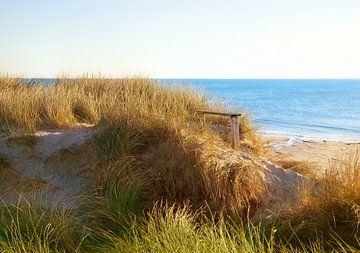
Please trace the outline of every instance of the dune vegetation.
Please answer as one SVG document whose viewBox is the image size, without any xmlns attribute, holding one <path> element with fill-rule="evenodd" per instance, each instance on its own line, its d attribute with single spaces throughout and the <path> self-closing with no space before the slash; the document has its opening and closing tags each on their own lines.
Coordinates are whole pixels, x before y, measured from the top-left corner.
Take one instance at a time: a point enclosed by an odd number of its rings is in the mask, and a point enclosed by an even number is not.
<svg viewBox="0 0 360 253">
<path fill-rule="evenodd" d="M 20 195 L 16 203 L 8 203 L 3 199 L 0 211 L 0 251 L 5 252 L 332 252 L 356 252 L 360 250 L 359 235 L 360 213 L 360 163 L 358 154 L 332 165 L 325 174 L 311 173 L 311 165 L 297 162 L 276 161 L 286 169 L 304 172 L 309 180 L 302 187 L 299 201 L 263 218 L 257 214 L 262 207 L 262 196 L 268 189 L 262 177 L 261 159 L 266 156 L 266 150 L 261 139 L 252 126 L 248 115 L 240 116 L 241 149 L 234 151 L 229 142 L 228 119 L 220 116 L 209 116 L 205 120 L 195 112 L 200 109 L 228 111 L 234 109 L 212 101 L 203 93 L 195 89 L 176 86 L 167 86 L 145 78 L 114 79 L 85 77 L 75 79 L 60 78 L 51 86 L 18 78 L 2 77 L 0 81 L 0 133 L 11 142 L 26 146 L 30 149 L 37 144 L 36 132 L 45 129 L 60 129 L 71 128 L 80 123 L 90 124 L 93 130 L 90 138 L 81 146 L 61 151 L 64 156 L 72 155 L 75 160 L 80 153 L 85 153 L 93 165 L 90 178 L 93 190 L 80 194 L 77 208 L 69 208 L 57 204 L 41 205 Z M 14 164 L 4 155 L 0 153 L 0 183 L 4 180 Z M 8 194 L 2 191 L 0 197 Z"/>
</svg>

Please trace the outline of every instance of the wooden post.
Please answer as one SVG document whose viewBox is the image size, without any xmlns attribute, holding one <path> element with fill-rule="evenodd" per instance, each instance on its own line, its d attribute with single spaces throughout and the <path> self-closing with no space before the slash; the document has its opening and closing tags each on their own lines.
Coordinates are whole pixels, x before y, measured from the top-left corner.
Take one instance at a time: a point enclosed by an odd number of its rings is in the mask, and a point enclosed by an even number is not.
<svg viewBox="0 0 360 253">
<path fill-rule="evenodd" d="M 240 138 L 239 127 L 237 117 L 236 115 L 232 115 L 230 118 L 231 130 L 233 142 L 233 146 L 236 150 L 237 149 L 240 147 Z"/>
<path fill-rule="evenodd" d="M 203 114 L 202 119 L 201 125 L 204 127 L 206 122 L 206 119 L 205 114 Z"/>
<path fill-rule="evenodd" d="M 232 137 L 232 143 L 234 148 L 237 149 L 240 147 L 240 137 L 238 121 L 238 116 L 242 116 L 241 115 L 240 113 L 218 112 L 202 110 L 198 110 L 195 112 L 203 114 L 203 122 L 205 122 L 205 114 L 218 115 L 224 116 L 228 116 L 230 117 L 230 121 Z"/>
</svg>

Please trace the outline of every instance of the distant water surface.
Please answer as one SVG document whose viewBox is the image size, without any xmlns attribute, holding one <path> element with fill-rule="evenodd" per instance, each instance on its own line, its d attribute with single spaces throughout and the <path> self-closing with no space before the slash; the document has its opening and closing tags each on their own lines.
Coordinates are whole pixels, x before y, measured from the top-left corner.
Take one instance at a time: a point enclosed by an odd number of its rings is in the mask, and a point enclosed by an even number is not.
<svg viewBox="0 0 360 253">
<path fill-rule="evenodd" d="M 205 90 L 211 97 L 224 102 L 229 105 L 238 107 L 251 112 L 255 123 L 261 133 L 271 135 L 287 137 L 294 139 L 319 139 L 353 141 L 360 141 L 360 80 L 251 80 L 191 79 L 168 79 L 160 81 L 170 84 L 176 83 L 183 85 L 191 85 Z"/>
</svg>

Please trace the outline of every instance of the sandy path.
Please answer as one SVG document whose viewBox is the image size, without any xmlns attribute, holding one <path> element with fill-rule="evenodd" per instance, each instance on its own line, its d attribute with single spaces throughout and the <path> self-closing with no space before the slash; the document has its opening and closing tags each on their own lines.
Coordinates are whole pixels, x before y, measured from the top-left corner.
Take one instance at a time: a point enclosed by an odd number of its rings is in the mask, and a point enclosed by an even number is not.
<svg viewBox="0 0 360 253">
<path fill-rule="evenodd" d="M 37 141 L 36 145 L 32 147 L 27 145 L 10 142 L 4 136 L 0 138 L 0 154 L 8 159 L 13 170 L 9 173 L 5 173 L 6 177 L 2 178 L 1 195 L 5 202 L 15 202 L 20 194 L 28 198 L 36 198 L 43 205 L 51 205 L 55 202 L 62 205 L 73 205 L 70 200 L 88 189 L 89 180 L 87 171 L 92 170 L 91 157 L 85 151 L 82 146 L 90 137 L 93 130 L 92 126 L 82 124 L 70 129 L 63 129 L 57 130 L 45 129 L 36 133 Z"/>
<path fill-rule="evenodd" d="M 59 129 L 53 130 L 49 129 L 40 131 L 34 134 L 38 137 L 38 142 L 36 148 L 37 154 L 40 156 L 47 157 L 52 154 L 60 150 L 61 149 L 70 147 L 74 145 L 77 146 L 84 144 L 91 134 L 92 130 L 92 125 L 84 124 L 78 124 L 77 127 L 68 129 Z"/>
</svg>

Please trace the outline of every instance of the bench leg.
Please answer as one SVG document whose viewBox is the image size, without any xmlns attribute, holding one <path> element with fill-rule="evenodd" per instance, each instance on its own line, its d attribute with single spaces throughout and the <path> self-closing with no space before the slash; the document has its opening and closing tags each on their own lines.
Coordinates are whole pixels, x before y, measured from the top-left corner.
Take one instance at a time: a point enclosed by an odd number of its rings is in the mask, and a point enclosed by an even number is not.
<svg viewBox="0 0 360 253">
<path fill-rule="evenodd" d="M 201 126 L 204 127 L 206 123 L 206 119 L 205 114 L 203 114 L 201 122 Z"/>
<path fill-rule="evenodd" d="M 240 137 L 238 121 L 237 116 L 231 116 L 230 119 L 231 126 L 231 130 L 233 141 L 232 143 L 234 148 L 237 149 L 240 147 Z"/>
</svg>

